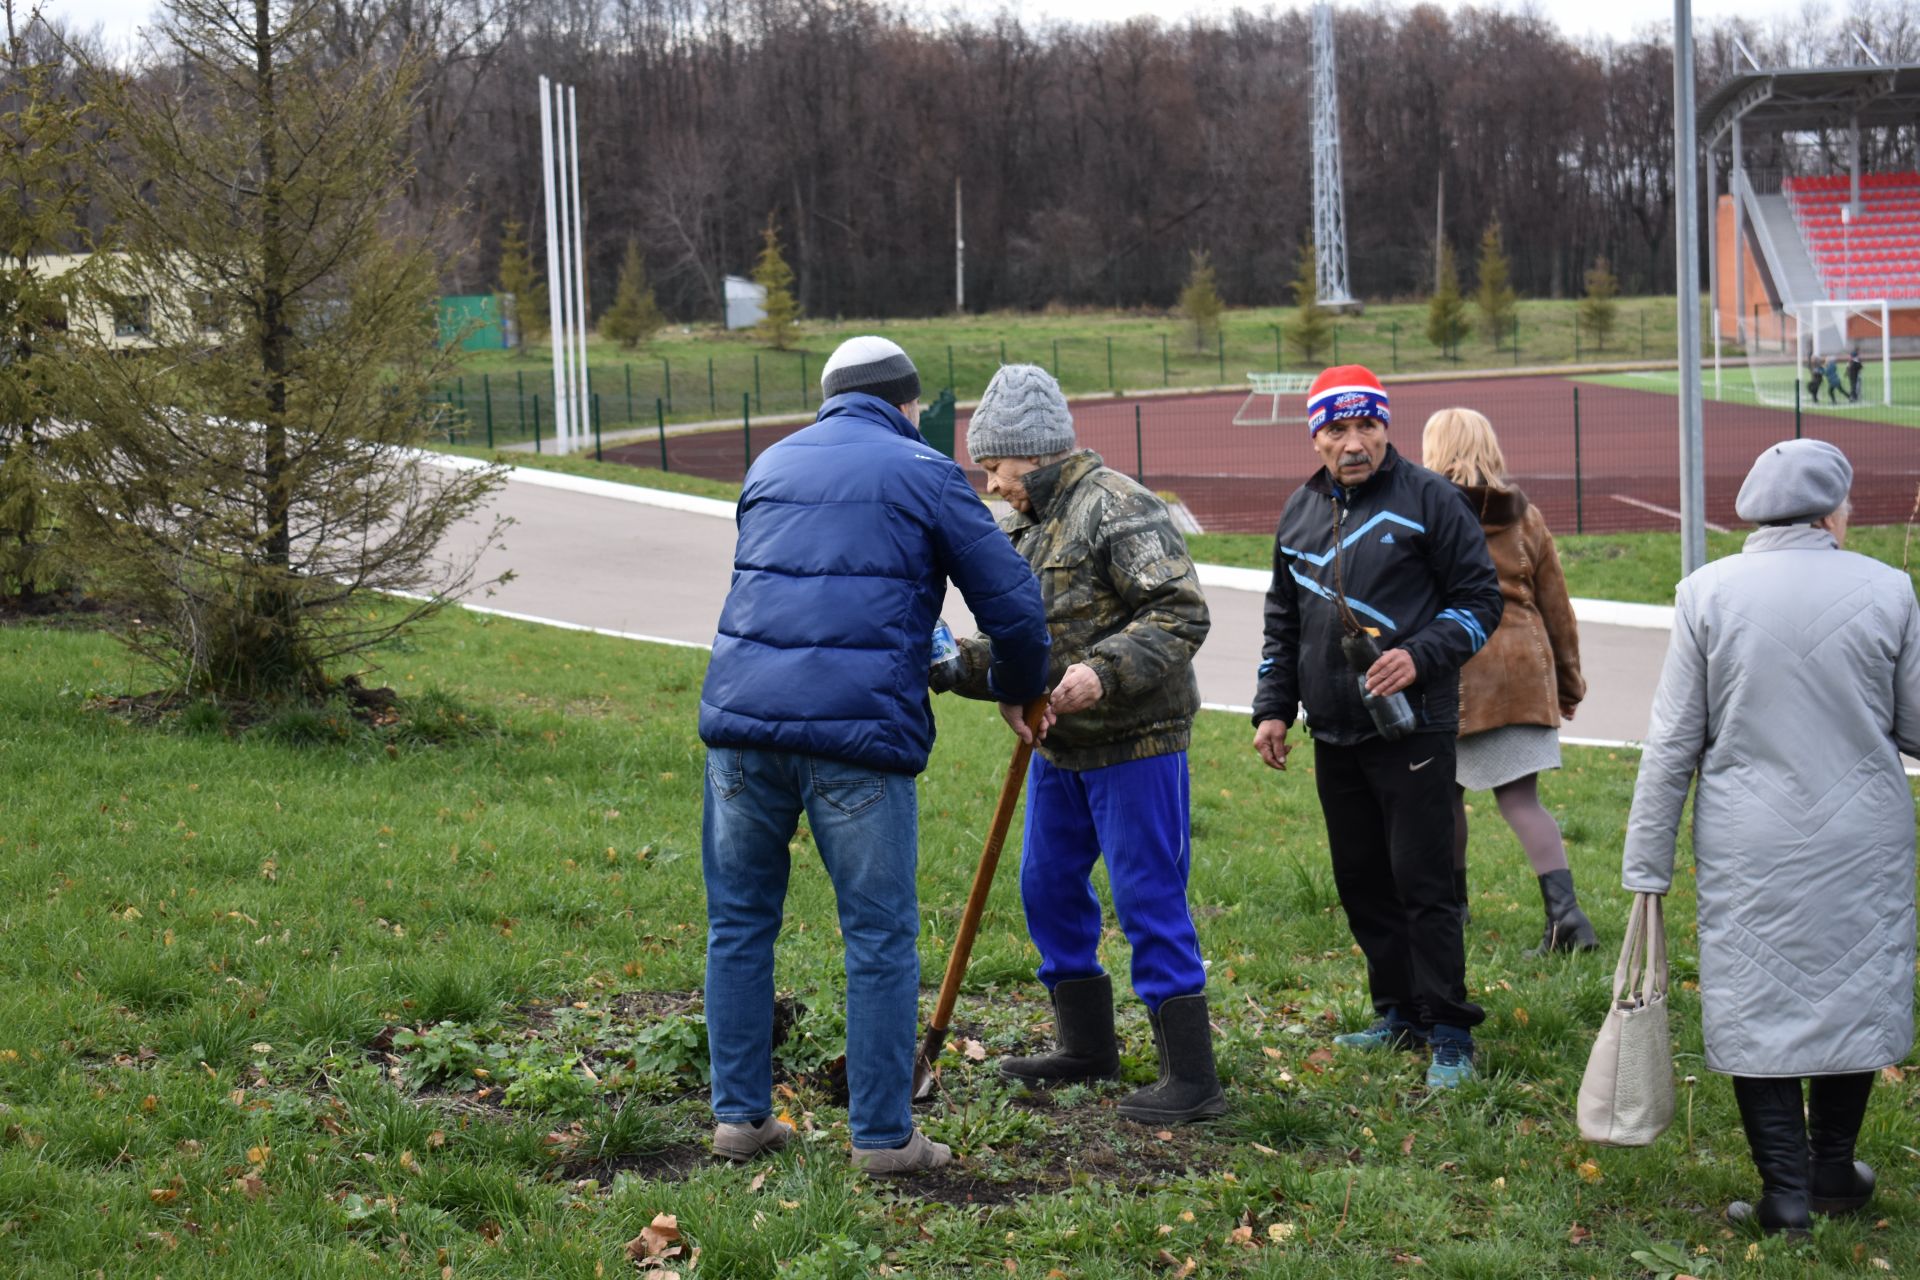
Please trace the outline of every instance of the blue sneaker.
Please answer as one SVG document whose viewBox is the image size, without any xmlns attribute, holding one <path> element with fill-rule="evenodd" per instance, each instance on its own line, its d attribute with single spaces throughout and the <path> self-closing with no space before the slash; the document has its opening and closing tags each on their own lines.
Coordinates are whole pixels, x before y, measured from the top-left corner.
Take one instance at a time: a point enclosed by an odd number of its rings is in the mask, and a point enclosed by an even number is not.
<svg viewBox="0 0 1920 1280">
<path fill-rule="evenodd" d="M 1475 1077 L 1472 1042 L 1435 1037 L 1432 1043 L 1432 1056 L 1426 1079 L 1427 1087 L 1431 1090 L 1453 1089 Z"/>
<path fill-rule="evenodd" d="M 1410 1023 L 1382 1017 L 1365 1030 L 1337 1035 L 1333 1038 L 1336 1045 L 1346 1048 L 1372 1049 L 1389 1048 L 1406 1050 L 1422 1047 L 1427 1043 L 1426 1038 L 1417 1027 Z"/>
</svg>

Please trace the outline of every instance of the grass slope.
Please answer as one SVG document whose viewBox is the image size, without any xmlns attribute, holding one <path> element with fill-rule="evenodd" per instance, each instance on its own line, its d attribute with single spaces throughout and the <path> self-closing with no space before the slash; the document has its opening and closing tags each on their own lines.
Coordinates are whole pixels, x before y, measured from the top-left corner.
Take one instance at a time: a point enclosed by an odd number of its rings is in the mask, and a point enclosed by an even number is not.
<svg viewBox="0 0 1920 1280">
<path fill-rule="evenodd" d="M 1882 1173 L 1877 1217 L 1822 1225 L 1809 1243 L 1763 1242 L 1727 1231 L 1713 1211 L 1753 1185 L 1728 1086 L 1700 1069 L 1691 890 L 1683 873 L 1670 906 L 1679 1070 L 1697 1077 L 1673 1131 L 1648 1151 L 1598 1151 L 1577 1140 L 1571 1106 L 1590 1037 L 1606 1003 L 1611 953 L 1536 961 L 1521 953 L 1539 934 L 1537 893 L 1511 836 L 1478 805 L 1469 976 L 1487 1010 L 1481 1080 L 1452 1096 L 1428 1097 L 1413 1056 L 1334 1054 L 1329 1036 L 1367 1020 L 1362 974 L 1333 894 L 1305 748 L 1284 777 L 1258 766 L 1239 717 L 1203 715 L 1194 736 L 1194 911 L 1207 957 L 1232 1114 L 1208 1127 L 1154 1134 L 1113 1116 L 1117 1085 L 1025 1099 L 997 1082 L 993 1058 L 1039 1039 L 1045 1015 L 1008 865 L 989 908 L 929 1127 L 966 1157 L 950 1177 L 895 1186 L 856 1179 L 817 1067 L 835 1048 L 839 955 L 828 881 L 800 833 L 777 985 L 800 1002 L 779 1104 L 806 1132 L 796 1151 L 744 1170 L 706 1160 L 697 994 L 703 974 L 698 835 L 702 755 L 692 727 L 704 655 L 457 614 L 383 655 L 385 680 L 475 732 L 434 748 L 321 719 L 230 738 L 204 713 L 152 730 L 88 707 L 95 692 L 139 691 L 145 679 L 101 636 L 41 627 L 0 629 L 0 931 L 0 1258 L 19 1275 L 600 1277 L 634 1273 L 622 1247 L 660 1213 L 673 1213 L 703 1276 L 965 1275 L 1343 1277 L 1516 1277 L 1638 1275 L 1634 1252 L 1662 1247 L 1698 1276 L 1906 1274 L 1920 1255 L 1920 1090 L 1910 1075 L 1877 1088 L 1860 1153 Z M 940 699 L 941 740 L 920 786 L 923 981 L 937 982 L 1010 741 L 987 708 Z M 1616 942 L 1625 904 L 1614 885 L 1633 756 L 1569 749 L 1567 770 L 1543 780 L 1604 937 Z M 1143 1016 L 1123 1004 L 1129 1084 L 1154 1073 Z M 1123 975 L 1126 949 L 1112 929 L 1105 957 Z"/>
</svg>

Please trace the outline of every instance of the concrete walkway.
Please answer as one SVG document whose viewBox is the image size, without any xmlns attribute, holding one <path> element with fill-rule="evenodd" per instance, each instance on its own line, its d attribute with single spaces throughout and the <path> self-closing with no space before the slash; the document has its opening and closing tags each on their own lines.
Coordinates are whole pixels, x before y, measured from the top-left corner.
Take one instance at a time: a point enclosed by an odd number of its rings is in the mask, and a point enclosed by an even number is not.
<svg viewBox="0 0 1920 1280">
<path fill-rule="evenodd" d="M 529 469 L 516 469 L 483 518 L 487 524 L 496 512 L 516 520 L 503 542 L 482 562 L 483 577 L 513 568 L 516 578 L 476 606 L 505 615 L 611 633 L 641 640 L 706 647 L 714 636 L 730 577 L 734 535 L 732 503 Z M 1582 660 L 1590 691 L 1577 719 L 1562 732 L 1569 743 L 1632 744 L 1642 737 L 1668 638 L 1667 609 L 1576 600 L 1581 627 Z M 1245 710 L 1252 700 L 1262 635 L 1261 613 L 1266 574 L 1262 571 L 1200 566 L 1213 620 L 1211 635 L 1195 659 L 1203 700 L 1216 709 Z M 973 625 L 957 592 L 950 592 L 944 616 L 957 632 L 968 633 Z M 480 539 L 484 520 L 473 520 L 449 535 L 455 549 L 470 548 Z"/>
</svg>

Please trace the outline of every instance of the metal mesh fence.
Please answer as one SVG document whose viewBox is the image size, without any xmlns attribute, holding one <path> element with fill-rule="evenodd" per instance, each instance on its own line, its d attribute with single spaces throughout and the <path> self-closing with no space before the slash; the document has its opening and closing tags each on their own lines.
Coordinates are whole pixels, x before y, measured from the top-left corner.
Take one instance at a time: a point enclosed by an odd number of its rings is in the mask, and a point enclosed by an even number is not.
<svg viewBox="0 0 1920 1280">
<path fill-rule="evenodd" d="M 1666 373 L 1423 380 L 1390 384 L 1394 418 L 1390 440 L 1417 461 L 1421 426 L 1432 412 L 1455 405 L 1476 408 L 1494 422 L 1513 476 L 1558 532 L 1593 533 L 1677 529 L 1679 507 L 1676 376 Z M 1217 394 L 1080 399 L 1073 402 L 1079 442 L 1157 491 L 1179 498 L 1205 532 L 1268 532 L 1287 496 L 1319 465 L 1303 423 L 1237 426 L 1232 421 L 1245 396 Z M 1810 404 L 1784 409 L 1739 400 L 1731 371 L 1721 381 L 1724 398 L 1706 401 L 1707 518 L 1714 526 L 1735 527 L 1734 498 L 1753 459 L 1770 443 L 1802 436 L 1829 440 L 1845 450 L 1855 466 L 1854 518 L 1857 523 L 1896 523 L 1909 518 L 1920 482 L 1920 407 Z M 605 450 L 606 459 L 726 480 L 741 480 L 751 459 L 801 425 L 755 426 L 749 423 L 722 429 L 684 430 Z M 956 456 L 966 465 L 964 411 L 957 431 Z M 1903 362 L 1902 374 L 1920 380 L 1920 362 Z"/>
</svg>

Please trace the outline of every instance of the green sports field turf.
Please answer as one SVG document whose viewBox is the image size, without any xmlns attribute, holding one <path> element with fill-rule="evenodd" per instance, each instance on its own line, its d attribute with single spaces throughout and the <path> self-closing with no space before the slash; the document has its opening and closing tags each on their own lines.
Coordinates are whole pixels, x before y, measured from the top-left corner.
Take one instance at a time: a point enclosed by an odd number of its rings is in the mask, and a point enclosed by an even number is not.
<svg viewBox="0 0 1920 1280">
<path fill-rule="evenodd" d="M 1862 375 L 1862 403 L 1831 405 L 1824 394 L 1817 406 L 1801 386 L 1801 413 L 1848 421 L 1873 422 L 1920 429 L 1920 359 L 1896 359 L 1892 366 L 1892 403 L 1878 403 L 1882 386 L 1880 365 L 1870 361 Z M 1791 409 L 1794 403 L 1796 370 L 1789 365 L 1768 365 L 1754 371 L 1743 356 L 1723 359 L 1718 380 L 1710 363 L 1703 368 L 1703 394 L 1708 401 Z M 1587 376 L 1578 381 L 1608 386 L 1677 394 L 1679 377 L 1677 369 Z"/>
</svg>

